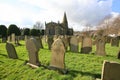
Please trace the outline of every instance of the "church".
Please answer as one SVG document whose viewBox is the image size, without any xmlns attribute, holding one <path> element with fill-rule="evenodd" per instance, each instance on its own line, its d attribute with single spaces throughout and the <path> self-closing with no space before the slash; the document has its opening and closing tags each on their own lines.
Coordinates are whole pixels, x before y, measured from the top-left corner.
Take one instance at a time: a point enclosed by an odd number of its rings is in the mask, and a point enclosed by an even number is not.
<svg viewBox="0 0 120 80">
<path fill-rule="evenodd" d="M 45 23 L 45 35 L 73 35 L 73 29 L 72 28 L 68 28 L 68 23 L 66 13 L 64 13 L 63 19 L 62 23 L 57 22 L 59 23 L 57 23 L 53 22 Z"/>
</svg>

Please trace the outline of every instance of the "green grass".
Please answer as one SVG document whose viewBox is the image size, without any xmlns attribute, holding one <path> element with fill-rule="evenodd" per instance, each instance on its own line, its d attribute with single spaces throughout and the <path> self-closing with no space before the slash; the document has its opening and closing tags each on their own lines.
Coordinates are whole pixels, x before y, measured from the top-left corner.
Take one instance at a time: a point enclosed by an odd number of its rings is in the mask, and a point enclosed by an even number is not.
<svg viewBox="0 0 120 80">
<path fill-rule="evenodd" d="M 101 77 L 102 65 L 104 60 L 113 61 L 119 62 L 120 64 L 120 60 L 118 59 L 117 58 L 117 54 L 120 48 L 120 47 L 111 47 L 111 45 L 110 44 L 106 44 L 106 48 L 107 56 L 101 57 L 103 56 L 98 56 L 94 54 L 95 50 L 95 46 L 93 46 L 93 49 L 91 53 L 89 54 L 74 53 L 70 52 L 69 51 L 65 53 L 65 61 L 66 67 L 68 70 L 68 74 L 61 74 L 57 71 L 45 69 L 44 67 L 40 67 L 36 69 L 33 69 L 27 65 L 25 65 L 25 61 L 28 60 L 28 53 L 25 46 L 24 41 L 20 41 L 20 44 L 21 42 L 22 46 L 15 47 L 18 55 L 19 59 L 12 59 L 8 58 L 7 53 L 5 47 L 5 43 L 0 43 L 0 80 L 94 80 L 95 78 L 99 78 Z M 50 62 L 51 55 L 51 51 L 47 49 L 47 45 L 48 44 L 44 43 L 44 49 L 40 49 L 39 54 L 39 60 L 41 63 L 42 64 L 46 66 L 49 66 Z"/>
</svg>

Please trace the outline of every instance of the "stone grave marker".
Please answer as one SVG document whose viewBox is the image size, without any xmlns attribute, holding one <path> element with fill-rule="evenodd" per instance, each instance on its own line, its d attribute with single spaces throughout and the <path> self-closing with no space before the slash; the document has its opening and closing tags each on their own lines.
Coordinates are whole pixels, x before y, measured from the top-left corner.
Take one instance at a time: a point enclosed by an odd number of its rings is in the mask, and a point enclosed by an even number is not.
<svg viewBox="0 0 120 80">
<path fill-rule="evenodd" d="M 96 40 L 96 54 L 101 56 L 105 56 L 106 55 L 105 48 L 105 43 L 106 45 L 105 41 L 105 37 L 103 36 L 104 37 L 100 36 L 102 37 L 97 37 Z"/>
<path fill-rule="evenodd" d="M 11 42 L 11 36 L 8 36 L 7 40 L 8 38 L 8 42 Z"/>
<path fill-rule="evenodd" d="M 27 41 L 28 40 L 28 36 L 26 34 L 25 36 L 25 41 Z"/>
<path fill-rule="evenodd" d="M 18 58 L 15 48 L 12 43 L 8 43 L 7 41 L 6 46 L 6 48 L 8 55 L 9 58 L 18 59 Z"/>
<path fill-rule="evenodd" d="M 120 58 L 120 52 L 119 50 L 117 57 L 119 60 Z"/>
<path fill-rule="evenodd" d="M 39 46 L 39 48 L 43 48 L 41 37 L 36 37 L 37 42 Z"/>
<path fill-rule="evenodd" d="M 31 38 L 27 40 L 26 43 L 26 48 L 28 51 L 29 57 L 29 61 L 28 62 L 30 65 L 31 67 L 31 65 L 40 66 L 39 57 L 38 58 L 39 47 L 37 42 L 36 39 L 32 38 Z"/>
<path fill-rule="evenodd" d="M 53 40 L 55 41 L 59 36 L 58 35 L 54 35 Z"/>
<path fill-rule="evenodd" d="M 56 39 L 52 45 L 52 49 L 51 47 L 52 52 L 51 57 L 50 68 L 55 68 L 64 72 L 65 68 L 65 49 L 63 41 L 59 38 L 57 39 Z"/>
<path fill-rule="evenodd" d="M 110 36 L 106 36 L 106 42 L 109 43 L 110 43 L 112 37 Z"/>
<path fill-rule="evenodd" d="M 90 53 L 92 50 L 92 41 L 91 37 L 83 37 L 81 44 L 81 53 Z"/>
<path fill-rule="evenodd" d="M 119 38 L 117 37 L 112 37 L 111 42 L 111 46 L 114 46 L 119 47 Z"/>
<path fill-rule="evenodd" d="M 54 42 L 53 37 L 54 36 L 48 36 L 48 42 L 47 40 L 48 44 L 48 49 L 51 50 L 52 43 Z"/>
<path fill-rule="evenodd" d="M 5 37 L 2 38 L 2 43 L 6 43 L 7 42 L 7 38 Z"/>
<path fill-rule="evenodd" d="M 15 43 L 15 34 L 13 32 L 11 36 L 12 38 L 12 42 Z"/>
<path fill-rule="evenodd" d="M 70 51 L 72 52 L 76 52 L 76 54 L 79 50 L 78 49 L 78 43 L 79 45 L 78 38 L 76 36 L 72 36 L 70 40 Z"/>
<path fill-rule="evenodd" d="M 68 37 L 66 36 L 60 36 L 60 37 L 64 44 L 65 48 L 66 52 L 67 51 L 69 44 Z"/>
<path fill-rule="evenodd" d="M 120 64 L 116 62 L 114 62 L 104 61 L 102 69 L 102 73 L 101 80 L 120 80 Z"/>
</svg>

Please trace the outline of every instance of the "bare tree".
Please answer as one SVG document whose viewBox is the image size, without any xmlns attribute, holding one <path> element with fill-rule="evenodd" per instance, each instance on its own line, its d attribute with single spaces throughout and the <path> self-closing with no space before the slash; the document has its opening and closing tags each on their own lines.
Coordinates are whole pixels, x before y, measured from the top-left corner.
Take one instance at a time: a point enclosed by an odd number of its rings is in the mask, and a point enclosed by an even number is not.
<svg viewBox="0 0 120 80">
<path fill-rule="evenodd" d="M 43 28 L 43 24 L 39 21 L 38 21 L 33 25 L 33 29 L 37 29 L 42 30 Z"/>
<path fill-rule="evenodd" d="M 112 24 L 112 27 L 116 33 L 117 35 L 119 31 L 120 33 L 120 15 L 117 15 L 119 16 L 115 18 Z"/>
<path fill-rule="evenodd" d="M 109 15 L 105 17 L 99 24 L 97 28 L 99 30 L 103 30 L 103 34 L 106 35 L 115 33 L 112 31 L 112 22 L 111 17 L 113 16 Z"/>
</svg>

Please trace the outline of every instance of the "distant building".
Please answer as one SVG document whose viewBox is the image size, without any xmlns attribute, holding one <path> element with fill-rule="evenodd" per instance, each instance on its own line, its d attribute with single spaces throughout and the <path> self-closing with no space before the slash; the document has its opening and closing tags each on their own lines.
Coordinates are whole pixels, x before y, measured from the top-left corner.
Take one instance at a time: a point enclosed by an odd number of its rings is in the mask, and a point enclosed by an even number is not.
<svg viewBox="0 0 120 80">
<path fill-rule="evenodd" d="M 68 23 L 66 13 L 64 13 L 63 22 L 61 23 L 58 22 L 58 23 L 53 22 L 45 23 L 46 28 L 45 29 L 45 35 L 73 35 L 73 29 L 72 28 L 68 28 Z"/>
</svg>

